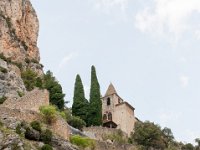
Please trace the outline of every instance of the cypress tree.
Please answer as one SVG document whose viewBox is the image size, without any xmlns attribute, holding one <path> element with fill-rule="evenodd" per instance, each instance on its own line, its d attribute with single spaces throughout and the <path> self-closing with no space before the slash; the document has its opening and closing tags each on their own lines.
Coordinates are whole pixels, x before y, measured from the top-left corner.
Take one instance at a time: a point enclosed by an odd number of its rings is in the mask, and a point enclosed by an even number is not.
<svg viewBox="0 0 200 150">
<path fill-rule="evenodd" d="M 90 99 L 88 119 L 88 124 L 89 126 L 93 125 L 94 126 L 98 126 L 102 124 L 102 104 L 100 90 L 100 86 L 96 75 L 96 71 L 94 66 L 92 66 L 91 69 L 91 82 L 90 95 Z"/>
<path fill-rule="evenodd" d="M 77 75 L 76 78 L 74 89 L 73 105 L 72 106 L 72 114 L 73 116 L 77 116 L 79 117 L 87 123 L 87 116 L 88 102 L 85 98 L 84 90 L 82 82 L 80 75 Z"/>
</svg>

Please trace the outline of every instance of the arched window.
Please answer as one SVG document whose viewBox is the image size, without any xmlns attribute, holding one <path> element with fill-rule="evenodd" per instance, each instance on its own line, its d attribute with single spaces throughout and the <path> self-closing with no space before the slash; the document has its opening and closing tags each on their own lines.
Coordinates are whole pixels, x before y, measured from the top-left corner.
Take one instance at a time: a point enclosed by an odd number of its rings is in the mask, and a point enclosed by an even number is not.
<svg viewBox="0 0 200 150">
<path fill-rule="evenodd" d="M 103 116 L 103 120 L 107 120 L 107 115 L 105 113 Z"/>
<path fill-rule="evenodd" d="M 108 107 L 111 103 L 111 102 L 110 98 L 107 98 L 107 105 Z"/>
<path fill-rule="evenodd" d="M 108 120 L 112 120 L 112 113 L 110 111 L 108 114 Z"/>
</svg>

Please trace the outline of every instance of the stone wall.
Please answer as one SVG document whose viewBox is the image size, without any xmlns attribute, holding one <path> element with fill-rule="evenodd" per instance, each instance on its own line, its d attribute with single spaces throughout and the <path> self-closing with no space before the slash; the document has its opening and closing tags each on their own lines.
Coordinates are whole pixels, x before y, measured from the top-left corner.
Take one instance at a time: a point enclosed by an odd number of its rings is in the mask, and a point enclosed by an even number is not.
<svg viewBox="0 0 200 150">
<path fill-rule="evenodd" d="M 103 141 L 103 137 L 106 135 L 108 135 L 116 133 L 120 130 L 112 128 L 100 127 L 95 126 L 93 127 L 87 127 L 83 129 L 83 133 L 87 136 L 93 139 Z M 123 136 L 128 138 L 128 135 L 127 134 L 123 132 Z"/>
<path fill-rule="evenodd" d="M 51 125 L 50 127 L 54 133 L 60 136 L 66 140 L 69 140 L 70 132 L 70 128 L 68 124 L 62 117 L 58 116 L 57 115 L 57 119 L 56 122 Z"/>
<path fill-rule="evenodd" d="M 12 120 L 12 119 L 20 121 L 25 121 L 29 123 L 30 123 L 35 120 L 43 122 L 43 117 L 37 112 L 30 110 L 26 110 L 12 109 L 0 106 L 0 120 L 6 121 L 7 120 Z M 66 122 L 65 120 L 58 116 L 56 122 L 49 126 L 48 126 L 53 132 L 54 133 L 66 140 L 69 140 L 70 131 L 69 126 Z"/>
<path fill-rule="evenodd" d="M 47 90 L 42 90 L 34 89 L 33 91 L 29 92 L 28 92 L 22 97 L 18 99 L 8 99 L 1 105 L 4 107 L 6 107 L 12 109 L 26 110 L 30 110 L 34 111 L 39 112 L 39 108 L 42 106 L 47 105 L 49 105 L 49 94 Z"/>
<path fill-rule="evenodd" d="M 18 120 L 21 121 L 25 120 L 25 121 L 30 123 L 31 122 L 35 120 L 40 120 L 42 119 L 40 115 L 38 115 L 40 114 L 34 111 L 26 110 L 11 109 L 4 107 L 0 106 L 0 118 L 4 120 L 5 120 L 9 118 L 13 118 Z"/>
</svg>

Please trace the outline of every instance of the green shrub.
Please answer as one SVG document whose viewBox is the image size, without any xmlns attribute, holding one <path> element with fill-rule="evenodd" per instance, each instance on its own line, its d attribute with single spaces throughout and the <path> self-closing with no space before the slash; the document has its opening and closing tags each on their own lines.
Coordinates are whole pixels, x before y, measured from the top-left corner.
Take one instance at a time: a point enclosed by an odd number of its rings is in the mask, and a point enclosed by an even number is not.
<svg viewBox="0 0 200 150">
<path fill-rule="evenodd" d="M 31 127 L 36 130 L 40 132 L 42 131 L 40 122 L 36 121 L 32 121 L 34 122 L 31 122 Z"/>
<path fill-rule="evenodd" d="M 16 128 L 16 132 L 17 134 L 21 134 L 22 133 L 21 128 L 21 124 L 18 124 Z"/>
<path fill-rule="evenodd" d="M 79 118 L 80 117 L 73 116 L 66 122 L 70 123 L 68 124 L 71 125 L 71 126 L 80 130 L 82 130 L 83 127 L 87 125 L 86 124 L 85 121 Z"/>
<path fill-rule="evenodd" d="M 40 111 L 44 118 L 47 124 L 49 124 L 53 123 L 56 119 L 56 113 L 57 115 L 56 107 L 51 105 L 47 106 L 44 106 L 40 107 Z"/>
<path fill-rule="evenodd" d="M 52 132 L 48 129 L 47 128 L 44 132 L 43 130 L 40 136 L 40 140 L 46 144 L 50 144 L 52 140 Z"/>
<path fill-rule="evenodd" d="M 37 131 L 36 131 L 29 127 L 27 127 L 25 133 L 25 138 L 31 140 L 35 141 L 39 141 L 40 139 L 40 133 Z"/>
<path fill-rule="evenodd" d="M 37 77 L 35 82 L 35 86 L 41 89 L 43 89 L 43 82 L 41 78 L 39 77 Z"/>
<path fill-rule="evenodd" d="M 7 73 L 8 72 L 6 68 L 0 67 L 0 72 L 5 73 Z"/>
<path fill-rule="evenodd" d="M 24 95 L 24 93 L 20 91 L 17 91 L 19 97 L 23 97 Z"/>
<path fill-rule="evenodd" d="M 96 148 L 95 147 L 95 141 L 91 139 L 84 137 L 82 137 L 78 135 L 75 135 L 70 137 L 70 142 L 73 144 L 78 146 L 79 147 L 84 149 L 84 148 L 88 147 L 92 149 Z"/>
<path fill-rule="evenodd" d="M 42 146 L 41 150 L 53 150 L 52 146 L 51 146 L 47 144 L 46 144 Z"/>
<path fill-rule="evenodd" d="M 4 60 L 5 62 L 7 59 L 2 52 L 1 54 L 0 52 L 0 59 Z"/>
<path fill-rule="evenodd" d="M 124 136 L 123 138 L 123 132 L 119 129 L 118 128 L 117 132 L 116 132 L 112 134 L 104 135 L 103 139 L 104 137 L 104 141 L 105 140 L 109 139 L 116 142 L 120 144 L 125 144 L 132 141 L 130 141 L 132 139 L 129 139 L 129 142 Z"/>
<path fill-rule="evenodd" d="M 5 103 L 3 102 L 8 98 L 4 96 L 0 98 L 0 104 L 1 104 Z"/>
<path fill-rule="evenodd" d="M 65 121 L 67 118 L 67 117 L 64 111 L 60 111 L 62 112 L 59 112 L 59 114 Z"/>
<path fill-rule="evenodd" d="M 4 126 L 3 125 L 3 124 L 0 120 L 0 127 Z"/>
<path fill-rule="evenodd" d="M 33 90 L 34 88 L 35 87 L 37 74 L 33 71 L 31 69 L 27 69 L 27 70 L 22 72 L 21 76 L 25 85 L 26 89 L 29 91 Z"/>
</svg>

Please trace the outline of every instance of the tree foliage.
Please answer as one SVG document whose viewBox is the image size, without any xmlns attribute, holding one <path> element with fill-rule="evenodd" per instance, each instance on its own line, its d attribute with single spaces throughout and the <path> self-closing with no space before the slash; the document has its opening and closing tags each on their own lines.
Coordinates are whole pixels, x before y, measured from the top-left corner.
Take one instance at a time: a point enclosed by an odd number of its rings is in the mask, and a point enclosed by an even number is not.
<svg viewBox="0 0 200 150">
<path fill-rule="evenodd" d="M 70 126 L 71 124 L 71 126 L 80 130 L 82 130 L 84 126 L 85 128 L 86 124 L 85 121 L 80 118 L 75 116 L 71 116 L 69 120 L 67 121 Z"/>
<path fill-rule="evenodd" d="M 82 82 L 80 75 L 77 75 L 76 78 L 74 89 L 73 105 L 72 106 L 72 115 L 80 117 L 80 118 L 86 122 L 87 122 L 87 116 L 88 106 L 88 102 L 85 97 L 84 90 Z"/>
<path fill-rule="evenodd" d="M 186 143 L 188 144 L 183 145 L 181 149 L 182 150 L 194 150 L 194 146 L 190 143 Z"/>
<path fill-rule="evenodd" d="M 37 73 L 36 73 L 30 69 L 28 69 L 24 71 L 21 73 L 21 76 L 23 80 L 25 86 L 28 91 L 29 91 L 33 90 L 36 85 L 36 83 Z"/>
<path fill-rule="evenodd" d="M 49 71 L 47 71 L 47 72 L 44 76 L 44 88 L 48 90 L 50 94 L 50 102 L 51 104 L 57 106 L 61 111 L 64 107 L 64 102 L 65 104 L 64 100 L 65 94 L 63 94 L 62 88 L 58 81 L 56 79 L 53 75 L 53 73 Z"/>
<path fill-rule="evenodd" d="M 158 149 L 162 149 L 167 148 L 167 146 L 164 139 L 163 133 L 158 125 L 156 125 L 153 123 L 147 121 L 147 122 L 142 123 L 140 122 L 136 123 L 134 133 L 132 136 L 132 138 L 138 145 L 142 145 L 143 146 L 147 149 L 152 148 Z"/>
<path fill-rule="evenodd" d="M 89 110 L 88 117 L 88 124 L 89 126 L 94 125 L 92 126 L 97 126 L 102 124 L 102 105 L 100 91 L 100 86 L 96 75 L 96 71 L 94 66 L 92 66 L 91 69 L 91 79 L 90 96 L 89 107 L 88 112 Z"/>
</svg>

